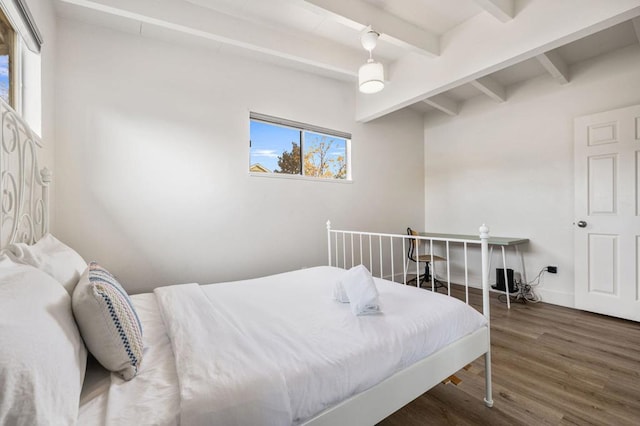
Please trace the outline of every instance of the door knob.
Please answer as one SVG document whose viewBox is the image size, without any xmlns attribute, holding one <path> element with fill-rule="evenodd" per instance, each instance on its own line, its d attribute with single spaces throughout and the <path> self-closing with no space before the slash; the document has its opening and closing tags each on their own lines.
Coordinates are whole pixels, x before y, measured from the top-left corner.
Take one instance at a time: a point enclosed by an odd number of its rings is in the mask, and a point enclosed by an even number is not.
<svg viewBox="0 0 640 426">
<path fill-rule="evenodd" d="M 581 228 L 585 228 L 587 226 L 587 222 L 582 220 L 577 222 L 577 226 Z"/>
</svg>

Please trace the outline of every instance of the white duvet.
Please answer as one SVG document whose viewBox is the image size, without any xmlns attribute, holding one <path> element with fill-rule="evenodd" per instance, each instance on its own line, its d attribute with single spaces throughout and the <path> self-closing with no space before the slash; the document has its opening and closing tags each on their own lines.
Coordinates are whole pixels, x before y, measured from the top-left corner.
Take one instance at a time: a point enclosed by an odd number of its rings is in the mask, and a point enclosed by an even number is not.
<svg viewBox="0 0 640 426">
<path fill-rule="evenodd" d="M 159 311 L 150 315 L 163 320 L 166 336 L 155 336 L 157 342 L 148 348 L 138 377 L 130 382 L 119 382 L 112 377 L 107 397 L 94 398 L 91 409 L 81 409 L 80 424 L 94 424 L 97 418 L 118 418 L 121 424 L 132 424 L 136 411 L 148 412 L 154 424 L 207 425 L 288 425 L 300 423 L 343 400 L 376 384 L 393 374 L 486 324 L 483 316 L 457 299 L 375 278 L 384 314 L 368 316 L 353 316 L 348 304 L 336 302 L 332 297 L 334 284 L 345 270 L 329 267 L 318 267 L 252 280 L 201 286 L 191 284 L 163 287 L 154 290 Z M 159 396 L 157 387 L 152 390 L 153 398 L 140 398 L 141 387 L 134 384 L 139 380 L 150 388 L 157 379 L 168 395 Z M 177 373 L 177 385 L 169 386 L 167 377 Z M 154 410 L 152 399 L 161 401 Z M 141 315 L 146 339 L 145 317 Z"/>
</svg>

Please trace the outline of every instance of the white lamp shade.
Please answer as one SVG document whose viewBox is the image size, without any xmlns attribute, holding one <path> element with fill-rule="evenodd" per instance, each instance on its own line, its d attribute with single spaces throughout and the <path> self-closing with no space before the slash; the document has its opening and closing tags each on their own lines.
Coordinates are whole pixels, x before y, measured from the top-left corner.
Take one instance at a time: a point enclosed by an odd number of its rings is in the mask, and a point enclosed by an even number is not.
<svg viewBox="0 0 640 426">
<path fill-rule="evenodd" d="M 370 61 L 363 65 L 359 69 L 359 90 L 363 93 L 375 93 L 381 91 L 384 87 L 384 71 L 382 63 Z"/>
</svg>

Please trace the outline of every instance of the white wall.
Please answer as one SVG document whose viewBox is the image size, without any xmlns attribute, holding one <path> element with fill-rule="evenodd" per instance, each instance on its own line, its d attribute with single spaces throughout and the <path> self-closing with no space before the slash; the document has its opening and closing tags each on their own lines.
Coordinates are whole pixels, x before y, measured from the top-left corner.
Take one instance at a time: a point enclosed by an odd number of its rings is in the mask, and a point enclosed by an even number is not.
<svg viewBox="0 0 640 426">
<path fill-rule="evenodd" d="M 527 279 L 532 279 L 544 265 L 558 265 L 558 275 L 546 274 L 541 291 L 544 301 L 573 307 L 574 265 L 573 234 L 574 230 L 573 123 L 574 117 L 640 103 L 640 49 L 635 45 L 605 56 L 573 66 L 570 85 L 560 86 L 550 77 L 545 76 L 508 88 L 508 102 L 496 104 L 481 97 L 465 103 L 458 117 L 447 118 L 437 115 L 426 116 L 425 136 L 426 228 L 435 231 L 476 234 L 479 225 L 484 222 L 490 226 L 492 235 L 526 237 L 532 240 L 525 251 Z M 499 258 L 494 254 L 494 268 Z"/>
<path fill-rule="evenodd" d="M 355 84 L 336 81 L 187 45 L 167 43 L 60 19 L 58 32 L 56 181 L 58 189 L 54 232 L 89 260 L 96 259 L 117 275 L 133 293 L 176 282 L 216 282 L 262 275 L 326 263 L 325 221 L 331 219 L 335 227 L 397 232 L 424 221 L 423 154 L 423 117 L 409 110 L 365 125 L 354 122 Z M 353 184 L 347 184 L 249 177 L 248 171 L 249 110 L 353 133 Z"/>
</svg>

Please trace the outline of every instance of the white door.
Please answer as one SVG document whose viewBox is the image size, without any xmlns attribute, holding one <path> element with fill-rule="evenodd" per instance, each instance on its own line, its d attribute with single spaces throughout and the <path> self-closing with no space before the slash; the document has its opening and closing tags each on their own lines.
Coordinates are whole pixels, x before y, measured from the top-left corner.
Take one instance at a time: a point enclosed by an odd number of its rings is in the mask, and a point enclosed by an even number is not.
<svg viewBox="0 0 640 426">
<path fill-rule="evenodd" d="M 582 117 L 575 118 L 575 227 L 574 231 L 575 253 L 575 304 L 576 308 L 640 322 L 640 105 Z"/>
</svg>

